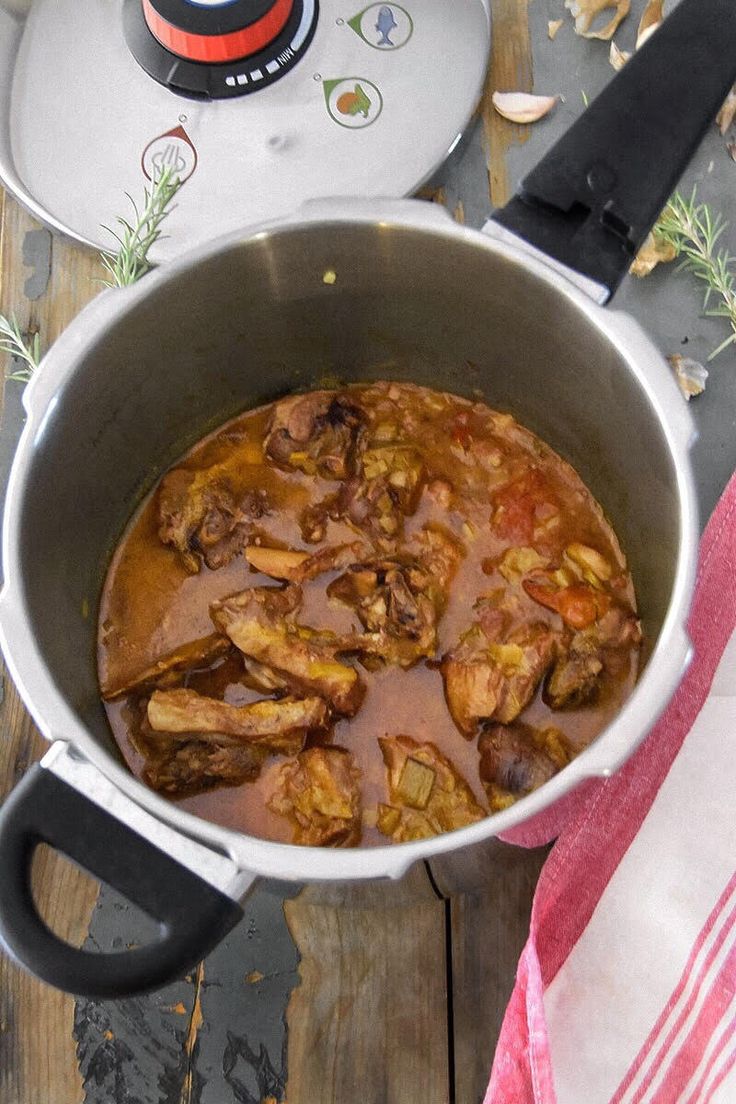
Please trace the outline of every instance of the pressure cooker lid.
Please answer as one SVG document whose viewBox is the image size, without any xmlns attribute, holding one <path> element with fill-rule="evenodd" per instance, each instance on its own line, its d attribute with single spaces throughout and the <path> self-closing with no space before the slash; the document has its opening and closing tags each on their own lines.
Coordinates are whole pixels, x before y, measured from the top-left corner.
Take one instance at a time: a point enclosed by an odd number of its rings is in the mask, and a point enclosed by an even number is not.
<svg viewBox="0 0 736 1104">
<path fill-rule="evenodd" d="M 142 198 L 144 184 L 166 165 L 184 182 L 153 257 L 160 261 L 229 230 L 291 212 L 307 199 L 326 196 L 399 196 L 411 193 L 437 169 L 458 141 L 479 100 L 488 57 L 490 29 L 487 0 L 402 0 L 401 4 L 325 0 L 86 0 L 81 13 L 78 0 L 0 0 L 0 177 L 40 217 L 80 239 L 109 249 L 114 242 L 103 228 L 127 210 L 124 192 Z"/>
</svg>

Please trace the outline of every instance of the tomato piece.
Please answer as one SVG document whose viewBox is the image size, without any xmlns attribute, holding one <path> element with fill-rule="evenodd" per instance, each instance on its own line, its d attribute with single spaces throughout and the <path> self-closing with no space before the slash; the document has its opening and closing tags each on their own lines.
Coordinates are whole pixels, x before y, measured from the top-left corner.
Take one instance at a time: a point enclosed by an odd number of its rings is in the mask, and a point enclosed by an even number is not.
<svg viewBox="0 0 736 1104">
<path fill-rule="evenodd" d="M 495 509 L 492 521 L 494 529 L 501 537 L 525 544 L 532 543 L 536 521 L 535 511 L 542 505 L 554 506 L 557 502 L 555 496 L 545 479 L 538 469 L 532 468 L 496 492 L 493 498 Z"/>
<path fill-rule="evenodd" d="M 537 603 L 558 613 L 566 624 L 577 630 L 588 628 L 611 607 L 610 597 L 585 584 L 581 584 L 559 589 L 529 580 L 524 580 L 522 584 L 525 591 Z"/>
</svg>

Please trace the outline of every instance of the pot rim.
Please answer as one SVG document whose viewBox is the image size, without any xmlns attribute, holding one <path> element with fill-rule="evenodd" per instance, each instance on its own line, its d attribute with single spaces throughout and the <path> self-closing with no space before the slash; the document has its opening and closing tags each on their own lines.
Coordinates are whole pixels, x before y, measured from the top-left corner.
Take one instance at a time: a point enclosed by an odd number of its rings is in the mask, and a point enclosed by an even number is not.
<svg viewBox="0 0 736 1104">
<path fill-rule="evenodd" d="M 686 624 L 695 578 L 698 538 L 698 511 L 688 450 L 695 438 L 693 423 L 660 352 L 630 315 L 604 309 L 542 261 L 506 240 L 456 224 L 444 210 L 417 200 L 328 200 L 311 201 L 290 217 L 270 221 L 213 240 L 153 272 L 132 288 L 106 291 L 81 312 L 52 347 L 23 395 L 28 417 L 15 456 L 9 480 L 3 524 L 2 549 L 5 579 L 0 596 L 0 643 L 12 677 L 29 712 L 48 742 L 67 741 L 128 797 L 164 823 L 230 856 L 241 868 L 258 875 L 290 881 L 326 881 L 400 877 L 416 862 L 506 833 L 545 811 L 585 780 L 610 776 L 642 742 L 676 690 L 691 654 Z M 312 227 L 319 228 L 342 223 L 393 227 L 428 232 L 494 252 L 524 267 L 584 315 L 620 352 L 656 415 L 676 471 L 680 535 L 677 563 L 668 610 L 647 666 L 625 705 L 592 744 L 549 782 L 505 810 L 467 827 L 421 841 L 367 848 L 327 849 L 272 842 L 219 826 L 183 810 L 143 784 L 99 744 L 77 718 L 57 688 L 34 639 L 24 591 L 19 535 L 25 487 L 33 462 L 34 447 L 47 429 L 59 387 L 75 373 L 78 363 L 90 353 L 112 323 L 121 324 L 143 300 L 185 272 L 248 241 Z"/>
</svg>

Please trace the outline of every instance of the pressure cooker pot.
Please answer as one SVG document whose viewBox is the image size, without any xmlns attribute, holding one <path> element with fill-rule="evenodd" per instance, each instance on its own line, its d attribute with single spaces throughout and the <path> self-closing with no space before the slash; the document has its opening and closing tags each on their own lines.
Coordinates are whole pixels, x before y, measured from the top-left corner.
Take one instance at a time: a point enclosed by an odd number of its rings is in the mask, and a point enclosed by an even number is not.
<svg viewBox="0 0 736 1104">
<path fill-rule="evenodd" d="M 631 317 L 603 309 L 736 75 L 736 13 L 729 0 L 685 0 L 525 182 L 517 197 L 480 232 L 457 225 L 435 206 L 412 201 L 317 201 L 287 219 L 228 236 L 156 271 L 131 289 L 104 293 L 83 311 L 50 351 L 24 395 L 28 417 L 11 475 L 3 532 L 5 583 L 0 600 L 0 637 L 12 676 L 51 749 L 9 797 L 0 815 L 0 933 L 11 953 L 44 980 L 72 991 L 111 997 L 162 984 L 184 971 L 213 947 L 241 915 L 238 902 L 256 877 L 325 882 L 401 878 L 416 862 L 454 856 L 529 821 L 586 781 L 615 771 L 645 737 L 678 685 L 690 652 L 685 627 L 697 556 L 697 516 L 688 450 L 694 436 L 691 419 L 661 354 Z M 461 830 L 418 842 L 363 849 L 320 849 L 279 844 L 234 832 L 182 811 L 135 779 L 122 762 L 100 700 L 95 657 L 99 597 L 110 557 L 133 510 L 169 465 L 204 434 L 237 413 L 337 375 L 342 382 L 400 379 L 480 399 L 511 413 L 571 463 L 603 506 L 629 558 L 646 642 L 638 684 L 620 712 L 595 741 L 551 781 L 507 809 Z M 94 955 L 62 944 L 38 918 L 29 887 L 30 860 L 37 842 L 46 840 L 116 887 L 160 922 L 160 938 L 149 945 L 113 955 Z M 687 43 L 688 70 L 674 60 Z"/>
</svg>

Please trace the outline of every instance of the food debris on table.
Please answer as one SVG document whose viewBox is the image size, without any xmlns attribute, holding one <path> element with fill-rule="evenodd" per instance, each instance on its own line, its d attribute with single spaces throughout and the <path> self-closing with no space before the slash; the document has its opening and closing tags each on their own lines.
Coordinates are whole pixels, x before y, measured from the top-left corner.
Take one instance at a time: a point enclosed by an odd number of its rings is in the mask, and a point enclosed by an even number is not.
<svg viewBox="0 0 736 1104">
<path fill-rule="evenodd" d="M 520 92 L 501 92 L 495 91 L 492 97 L 493 106 L 502 117 L 519 124 L 527 124 L 535 122 L 547 115 L 554 107 L 558 101 L 559 96 L 543 96 Z"/>
<path fill-rule="evenodd" d="M 650 232 L 644 242 L 630 268 L 630 273 L 640 278 L 648 276 L 659 263 L 669 263 L 677 257 L 677 251 L 674 245 L 657 234 Z"/>
<path fill-rule="evenodd" d="M 673 370 L 679 387 L 686 400 L 689 402 L 691 398 L 696 397 L 704 391 L 709 374 L 708 370 L 701 364 L 693 359 L 674 354 L 666 357 Z"/>
<path fill-rule="evenodd" d="M 726 134 L 733 122 L 736 115 L 736 85 L 733 86 L 727 97 L 721 109 L 716 117 L 716 122 L 722 135 Z"/>
<path fill-rule="evenodd" d="M 607 40 L 611 39 L 619 26 L 629 13 L 630 9 L 630 0 L 565 0 L 565 6 L 571 13 L 575 21 L 575 33 L 585 38 Z M 615 8 L 615 12 L 609 22 L 600 30 L 591 30 L 597 16 L 606 10 Z"/>
<path fill-rule="evenodd" d="M 640 21 L 637 34 L 636 47 L 637 51 L 647 41 L 656 30 L 662 22 L 664 18 L 664 0 L 648 0 Z"/>
<path fill-rule="evenodd" d="M 562 26 L 564 21 L 561 19 L 557 20 L 552 20 L 548 21 L 548 38 L 553 41 Z"/>
<path fill-rule="evenodd" d="M 621 70 L 632 55 L 630 51 L 624 51 L 620 49 L 616 43 L 612 39 L 609 52 L 609 61 L 612 67 L 617 71 Z"/>
</svg>

